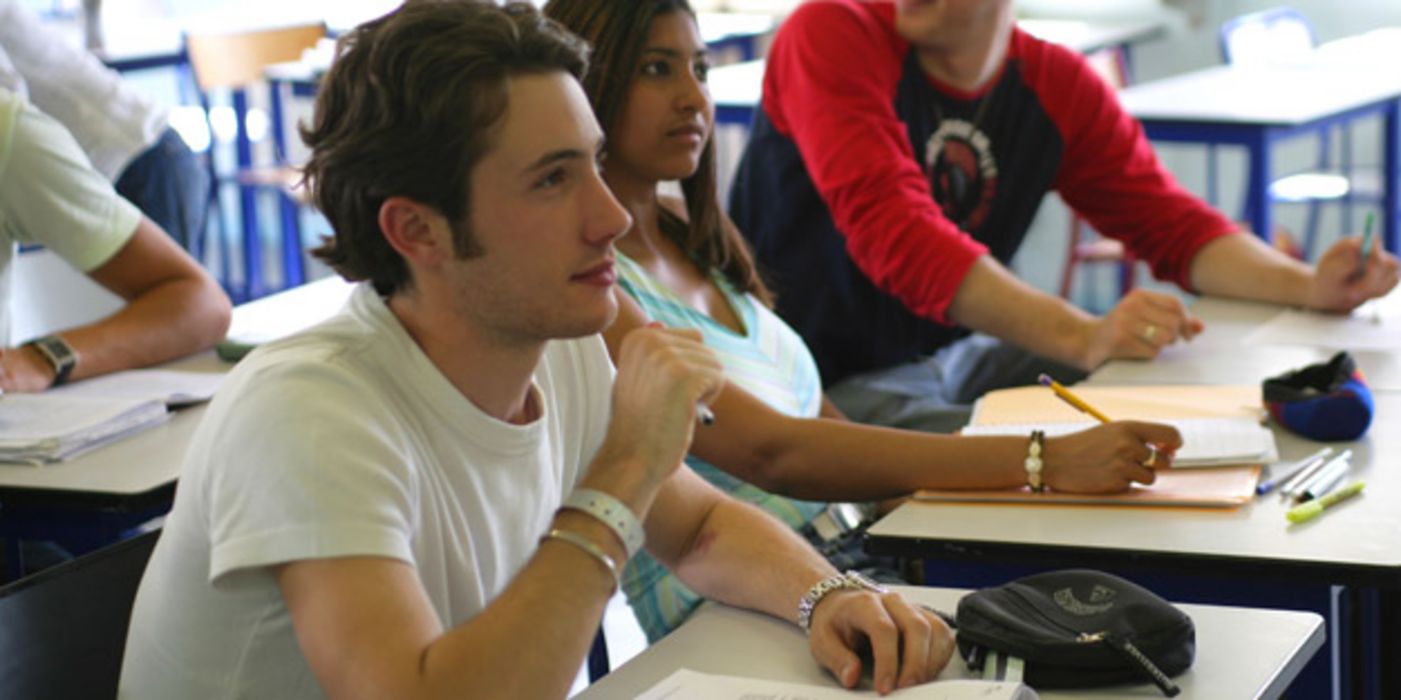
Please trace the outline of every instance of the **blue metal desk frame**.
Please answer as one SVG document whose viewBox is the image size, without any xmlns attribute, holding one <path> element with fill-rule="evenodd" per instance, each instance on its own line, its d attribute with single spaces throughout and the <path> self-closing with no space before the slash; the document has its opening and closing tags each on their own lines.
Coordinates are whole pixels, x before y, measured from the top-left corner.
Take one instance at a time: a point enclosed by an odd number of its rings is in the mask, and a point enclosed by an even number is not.
<svg viewBox="0 0 1401 700">
<path fill-rule="evenodd" d="M 1249 175 L 1245 198 L 1251 226 L 1255 234 L 1269 241 L 1273 230 L 1273 216 L 1268 190 L 1274 162 L 1272 151 L 1274 144 L 1303 135 L 1315 135 L 1322 131 L 1368 117 L 1380 116 L 1383 120 L 1384 153 L 1382 170 L 1384 182 L 1383 210 L 1381 218 L 1381 235 L 1387 250 L 1395 253 L 1401 250 L 1401 211 L 1398 207 L 1398 193 L 1401 187 L 1401 100 L 1393 98 L 1379 101 L 1312 121 L 1290 125 L 1228 121 L 1165 119 L 1147 117 L 1139 118 L 1149 138 L 1154 141 L 1214 145 L 1235 145 L 1245 147 L 1248 153 Z M 1208 200 L 1215 201 L 1214 167 L 1208 174 Z"/>
</svg>

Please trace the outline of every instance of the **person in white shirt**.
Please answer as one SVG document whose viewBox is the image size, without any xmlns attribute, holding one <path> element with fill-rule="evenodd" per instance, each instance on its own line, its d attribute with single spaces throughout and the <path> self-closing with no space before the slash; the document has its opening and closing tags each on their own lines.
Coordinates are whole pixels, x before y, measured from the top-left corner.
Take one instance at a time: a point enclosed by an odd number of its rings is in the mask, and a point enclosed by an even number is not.
<svg viewBox="0 0 1401 700">
<path fill-rule="evenodd" d="M 343 37 L 340 54 L 321 85 L 314 122 L 304 133 L 315 197 L 336 233 L 320 254 L 348 279 L 363 280 L 340 315 L 299 336 L 256 350 L 230 375 L 193 439 L 174 506 L 136 597 L 118 695 L 133 698 L 563 698 L 580 666 L 623 566 L 641 545 L 705 596 L 808 626 L 813 656 L 845 685 L 854 686 L 864 669 L 858 650 L 869 647 L 875 684 L 882 693 L 931 679 L 950 659 L 953 635 L 934 614 L 832 567 L 783 524 L 707 485 L 681 463 L 694 430 L 698 401 L 710 401 L 723 384 L 723 370 L 694 331 L 638 328 L 621 345 L 614 374 L 600 333 L 617 313 L 614 242 L 631 224 L 599 175 L 602 135 L 578 79 L 585 69 L 585 45 L 528 4 L 412 3 Z"/>
<path fill-rule="evenodd" d="M 94 170 L 70 134 L 58 123 L 15 94 L 0 87 L 0 389 L 33 393 L 69 381 L 119 370 L 152 365 L 211 347 L 227 331 L 231 310 L 230 301 L 215 281 L 153 222 L 114 191 L 110 183 Z M 97 322 L 14 346 L 10 337 L 11 264 L 21 244 L 41 244 L 127 302 L 121 310 Z"/>
<path fill-rule="evenodd" d="M 134 204 L 188 251 L 203 232 L 209 210 L 210 178 L 179 134 L 169 127 L 169 110 L 135 90 L 94 55 L 71 43 L 15 0 L 0 0 L 0 86 L 29 99 L 35 106 L 64 125 L 75 138 L 98 172 L 115 185 L 118 192 Z"/>
</svg>

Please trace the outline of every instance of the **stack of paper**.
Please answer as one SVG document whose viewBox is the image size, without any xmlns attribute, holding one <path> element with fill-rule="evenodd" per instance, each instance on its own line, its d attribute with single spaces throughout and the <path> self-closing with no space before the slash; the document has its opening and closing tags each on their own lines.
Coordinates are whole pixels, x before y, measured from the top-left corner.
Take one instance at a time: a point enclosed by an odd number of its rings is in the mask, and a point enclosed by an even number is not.
<svg viewBox="0 0 1401 700">
<path fill-rule="evenodd" d="M 164 401 L 157 399 L 105 399 L 43 394 L 9 394 L 0 399 L 0 462 L 39 464 L 64 460 L 129 434 L 164 422 L 169 417 Z"/>
<path fill-rule="evenodd" d="M 158 399 L 173 409 L 209 401 L 225 377 L 224 373 L 192 372 L 150 369 L 124 371 L 84 380 L 50 390 L 46 396 L 57 396 L 111 399 Z"/>
<path fill-rule="evenodd" d="M 168 419 L 168 409 L 209 401 L 224 378 L 225 374 L 160 370 L 130 370 L 73 383 L 41 394 L 10 394 L 0 397 L 0 462 L 40 464 L 68 459 L 99 446 L 164 422 Z"/>
</svg>

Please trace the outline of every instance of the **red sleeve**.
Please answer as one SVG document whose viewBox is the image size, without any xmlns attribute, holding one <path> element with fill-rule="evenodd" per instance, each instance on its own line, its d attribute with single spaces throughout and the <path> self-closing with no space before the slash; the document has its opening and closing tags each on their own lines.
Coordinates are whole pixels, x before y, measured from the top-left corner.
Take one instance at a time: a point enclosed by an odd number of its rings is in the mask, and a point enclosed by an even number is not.
<svg viewBox="0 0 1401 700">
<path fill-rule="evenodd" d="M 1122 108 L 1112 87 L 1102 80 L 1080 55 L 1058 45 L 1041 42 L 1019 31 L 1013 43 L 1024 58 L 1023 76 L 1033 91 L 1042 96 L 1042 104 L 1066 144 L 1054 186 L 1069 206 L 1085 218 L 1098 231 L 1124 242 L 1137 257 L 1149 262 L 1155 276 L 1190 290 L 1190 263 L 1203 245 L 1217 237 L 1240 231 L 1240 227 L 1181 187 L 1157 158 L 1138 121 Z"/>
<path fill-rule="evenodd" d="M 827 206 L 854 262 L 878 288 L 900 299 L 913 313 L 947 324 L 946 311 L 971 265 L 988 250 L 945 218 L 914 155 L 905 126 L 895 113 L 894 99 L 907 46 L 893 31 L 893 5 L 842 0 L 804 3 L 784 23 L 768 56 L 763 107 L 775 128 L 795 141 L 808 175 Z"/>
</svg>

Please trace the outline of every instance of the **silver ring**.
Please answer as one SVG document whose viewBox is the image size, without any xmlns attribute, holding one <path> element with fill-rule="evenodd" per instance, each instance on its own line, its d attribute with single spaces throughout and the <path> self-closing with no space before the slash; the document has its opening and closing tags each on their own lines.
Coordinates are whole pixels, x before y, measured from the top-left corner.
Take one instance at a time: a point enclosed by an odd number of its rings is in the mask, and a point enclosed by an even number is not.
<svg viewBox="0 0 1401 700">
<path fill-rule="evenodd" d="M 1148 444 L 1149 454 L 1141 463 L 1146 467 L 1152 468 L 1158 456 L 1158 450 L 1155 444 Z"/>
<path fill-rule="evenodd" d="M 1148 324 L 1142 334 L 1143 339 L 1150 344 L 1153 343 L 1158 331 L 1158 327 L 1153 324 Z"/>
</svg>

